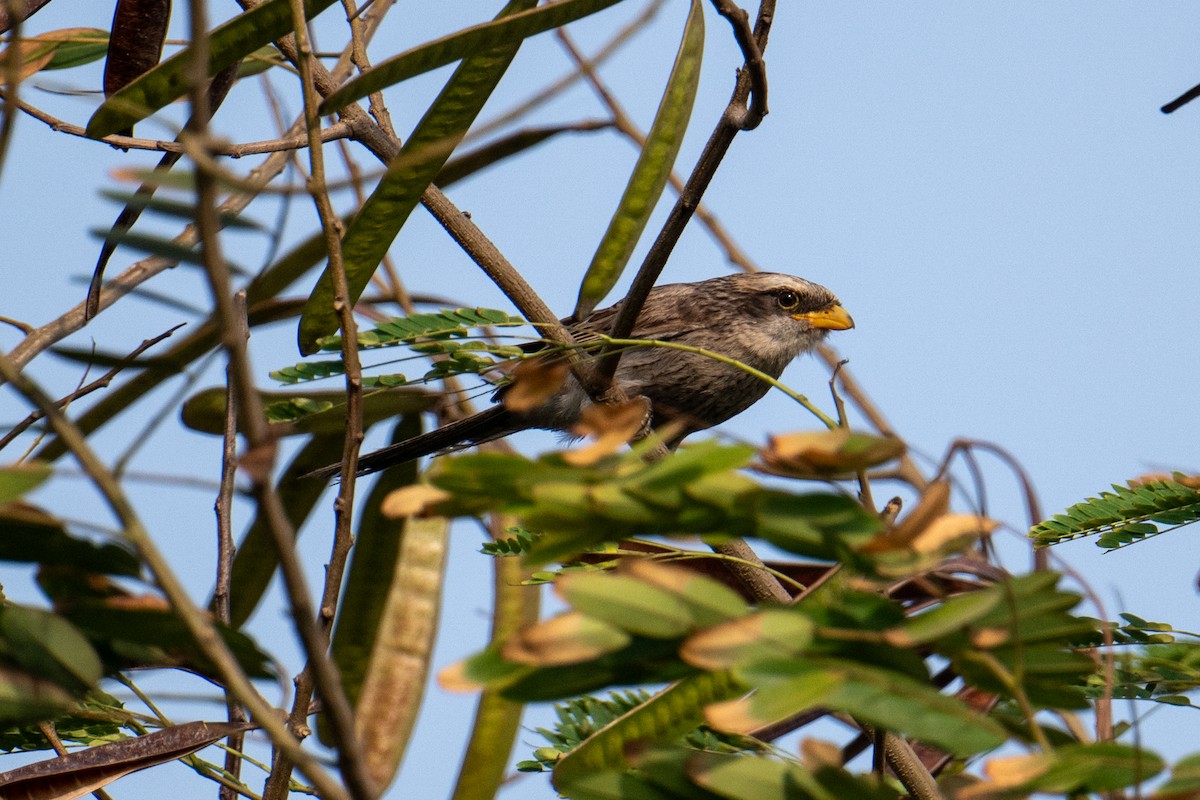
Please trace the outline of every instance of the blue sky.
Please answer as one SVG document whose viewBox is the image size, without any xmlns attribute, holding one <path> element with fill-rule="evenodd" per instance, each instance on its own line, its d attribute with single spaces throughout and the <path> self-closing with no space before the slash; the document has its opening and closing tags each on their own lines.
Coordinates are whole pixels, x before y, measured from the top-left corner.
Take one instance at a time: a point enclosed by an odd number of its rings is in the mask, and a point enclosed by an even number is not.
<svg viewBox="0 0 1200 800">
<path fill-rule="evenodd" d="M 1200 471 L 1195 406 L 1198 384 L 1196 225 L 1200 183 L 1200 103 L 1165 117 L 1157 108 L 1200 80 L 1194 42 L 1200 11 L 1193 3 L 1021 2 L 994 4 L 914 1 L 780 4 L 767 55 L 771 113 L 757 131 L 740 135 L 705 199 L 742 247 L 762 268 L 802 275 L 834 289 L 859 326 L 833 340 L 871 396 L 916 451 L 936 463 L 957 436 L 991 440 L 1015 454 L 1034 481 L 1047 514 L 1148 470 Z M 9 258 L 0 313 L 41 325 L 81 298 L 98 246 L 87 230 L 108 225 L 117 208 L 96 195 L 114 168 L 153 160 L 52 132 L 22 118 L 0 181 L 0 236 Z M 561 140 L 449 191 L 557 310 L 566 313 L 637 152 L 609 133 Z M 1195 584 L 1200 552 L 1193 530 L 1186 529 L 1107 556 L 1086 540 L 1055 549 L 1101 594 L 1110 616 L 1120 609 L 1200 630 Z M 423 212 L 416 212 L 392 251 L 411 290 L 446 295 L 464 304 L 506 307 L 502 297 Z M 210 589 L 212 494 L 144 483 L 132 491 L 139 508 L 199 598 Z M 485 641 L 487 566 L 475 528 L 456 527 L 435 669 L 465 656 Z M 688 4 L 670 0 L 651 28 L 601 71 L 638 123 L 649 125 Z M 444 796 L 474 699 L 432 690 L 397 787 L 426 796 Z M 709 40 L 701 92 L 678 165 L 686 173 L 724 105 L 738 61 L 724 22 L 706 8 Z M 123 352 L 184 318 L 181 313 L 131 300 L 104 314 L 71 342 Z M 133 461 L 133 469 L 170 474 L 216 470 L 220 447 L 167 419 Z M 492 15 L 500 4 L 472 0 L 410 22 L 403 4 L 371 50 L 378 57 Z M 568 67 L 551 36 L 528 42 L 483 117 L 498 113 Z M 814 426 L 785 396 L 774 393 L 721 432 L 759 442 L 770 432 Z M 729 270 L 707 233 L 693 225 L 664 273 L 664 280 L 696 280 Z M 257 87 L 237 89 L 215 123 L 228 136 L 270 136 Z M 984 456 L 989 512 L 1021 531 L 1026 521 L 1012 474 Z M 443 70 L 388 93 L 398 130 L 408 131 L 445 76 Z M 29 30 L 108 25 L 107 9 L 59 2 L 29 21 Z M 260 374 L 296 360 L 292 328 L 255 335 L 255 365 Z M 82 481 L 63 477 L 42 499 L 60 509 L 63 491 L 73 492 L 69 516 L 108 523 Z M 605 116 L 587 88 L 579 87 L 538 114 L 541 122 Z M 27 86 L 27 99 L 74 123 L 85 122 L 97 97 L 55 95 Z M 588 51 L 642 6 L 631 1 L 572 29 Z M 785 381 L 828 407 L 824 370 L 810 358 L 789 368 Z M 182 267 L 150 286 L 179 298 L 208 302 L 200 276 Z M 304 535 L 305 555 L 315 582 L 328 549 L 328 517 Z M 267 610 L 251 626 L 267 644 L 295 654 L 277 611 Z M 1174 709 L 1147 723 L 1148 742 L 1178 757 L 1181 745 L 1153 731 L 1194 722 Z M 261 237 L 230 236 L 230 258 L 254 269 L 267 251 Z M 35 78 L 42 87 L 94 87 L 99 70 L 83 69 Z M 166 773 L 149 772 L 116 785 L 120 797 L 151 796 Z M 79 378 L 75 370 L 48 362 L 33 373 L 63 394 Z M 293 238 L 313 229 L 311 205 L 297 199 L 286 230 Z M 108 453 L 141 436 L 128 421 L 99 438 Z M 4 568 L 0 577 L 11 597 L 29 590 L 26 572 Z M 1018 536 L 1007 534 L 1002 551 L 1014 569 L 1026 563 Z M 527 777 L 507 797 L 553 796 Z M 5 420 L 26 413 L 9 393 L 0 395 Z M 550 436 L 521 439 L 533 450 L 553 446 Z M 255 216 L 270 225 L 276 208 L 264 204 Z M 233 12 L 228 3 L 213 3 L 213 17 Z M 11 347 L 17 334 L 3 330 L 0 346 Z M 133 260 L 121 252 L 113 270 Z"/>
</svg>

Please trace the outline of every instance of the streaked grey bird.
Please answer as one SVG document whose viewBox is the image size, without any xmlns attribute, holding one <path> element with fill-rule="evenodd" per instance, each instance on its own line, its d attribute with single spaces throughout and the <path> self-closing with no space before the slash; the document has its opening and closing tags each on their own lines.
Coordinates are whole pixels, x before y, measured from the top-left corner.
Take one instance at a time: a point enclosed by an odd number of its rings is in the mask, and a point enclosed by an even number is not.
<svg viewBox="0 0 1200 800">
<path fill-rule="evenodd" d="M 659 285 L 650 292 L 630 338 L 678 343 L 715 352 L 777 378 L 794 358 L 814 348 L 830 331 L 850 329 L 855 325 L 832 291 L 797 277 L 775 273 L 742 273 L 697 282 Z M 678 444 L 686 435 L 720 424 L 750 407 L 768 392 L 770 385 L 759 377 L 707 356 L 663 347 L 641 346 L 624 350 L 614 379 L 628 397 L 644 396 L 650 403 L 652 428 L 671 425 L 670 447 Z M 501 403 L 481 412 L 361 457 L 358 474 L 368 474 L 448 449 L 491 441 L 525 429 L 570 430 L 591 400 L 576 379 L 569 374 L 560 388 L 548 400 L 530 410 L 516 413 Z M 578 340 L 586 340 L 588 333 L 608 333 L 621 304 L 617 303 L 568 326 Z M 337 464 L 312 474 L 324 477 L 337 473 Z M 495 399 L 502 400 L 506 388 L 502 386 Z"/>
</svg>

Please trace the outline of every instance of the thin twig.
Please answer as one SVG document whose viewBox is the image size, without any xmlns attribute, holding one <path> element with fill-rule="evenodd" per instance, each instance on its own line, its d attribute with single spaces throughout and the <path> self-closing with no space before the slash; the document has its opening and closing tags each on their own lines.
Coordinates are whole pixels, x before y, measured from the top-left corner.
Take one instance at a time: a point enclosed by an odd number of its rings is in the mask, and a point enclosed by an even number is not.
<svg viewBox="0 0 1200 800">
<path fill-rule="evenodd" d="M 63 408 L 78 399 L 102 388 L 106 388 L 121 371 L 133 363 L 144 352 L 170 336 L 184 325 L 182 323 L 155 337 L 145 340 L 116 365 L 102 376 L 56 401 L 59 408 Z M 42 412 L 35 410 L 23 420 L 15 425 L 4 437 L 0 438 L 0 451 L 15 438 L 44 417 Z"/>
<path fill-rule="evenodd" d="M 339 720 L 338 731 L 346 730 L 352 716 L 336 670 L 327 651 L 329 638 L 318 624 L 306 580 L 294 548 L 295 532 L 270 481 L 270 469 L 275 447 L 255 384 L 245 341 L 239 338 L 229 271 L 220 251 L 219 220 L 216 211 L 216 182 L 199 162 L 206 154 L 207 126 L 207 97 L 199 78 L 207 58 L 201 41 L 206 38 L 201 0 L 193 0 L 192 40 L 197 66 L 190 95 L 193 106 L 191 135 L 183 138 L 190 146 L 189 155 L 199 155 L 196 178 L 197 200 L 196 222 L 201 241 L 204 264 L 213 297 L 223 347 L 227 353 L 249 452 L 244 462 L 252 483 L 252 494 L 267 523 L 275 547 L 295 627 L 301 639 L 318 688 L 332 718 Z M 350 739 L 340 751 L 342 774 L 353 797 L 362 798 L 374 796 L 362 779 L 360 754 Z M 289 749 L 280 748 L 281 753 L 292 759 Z"/>
<path fill-rule="evenodd" d="M 751 29 L 747 12 L 730 0 L 713 0 L 714 5 L 720 15 L 728 20 L 733 30 L 735 40 L 742 52 L 744 61 L 743 74 L 748 78 L 750 101 L 743 109 L 736 122 L 741 130 L 751 130 L 757 127 L 768 112 L 767 103 L 767 75 L 762 53 L 766 43 L 765 33 L 760 37 L 756 31 Z M 760 8 L 759 22 L 763 19 L 762 12 Z"/>
<path fill-rule="evenodd" d="M 215 142 L 211 150 L 212 155 L 236 158 L 260 154 L 303 149 L 309 146 L 309 138 L 306 134 L 244 143 L 229 143 Z M 188 151 L 180 141 L 141 138 L 114 134 L 98 140 L 123 150 L 140 150 L 184 154 Z M 84 127 L 64 121 L 24 101 L 16 100 L 16 107 L 29 116 L 42 122 L 55 131 L 82 138 L 88 138 Z M 353 132 L 350 126 L 342 123 L 336 123 L 320 131 L 321 142 L 329 142 L 351 137 Z M 4 89 L 0 89 L 0 97 L 5 95 Z"/>
<path fill-rule="evenodd" d="M 225 412 L 220 485 L 214 508 L 217 524 L 217 566 L 212 610 L 220 622 L 228 624 L 230 620 L 230 593 L 235 546 L 232 531 L 232 506 L 237 465 L 237 404 L 231 374 L 227 367 L 226 374 Z M 241 754 L 244 744 L 244 732 L 239 731 L 228 736 L 224 762 L 224 770 L 233 780 L 240 780 L 242 761 Z M 246 296 L 243 290 L 235 295 L 234 304 L 242 339 L 249 339 L 249 330 L 246 315 Z M 230 693 L 226 692 L 227 720 L 233 723 L 245 721 L 245 711 Z M 233 800 L 239 794 L 230 787 L 222 784 L 219 790 L 219 800 Z"/>
<path fill-rule="evenodd" d="M 740 70 L 731 99 L 706 144 L 667 220 L 643 261 L 610 331 L 614 339 L 626 339 L 633 330 L 642 308 L 682 233 L 694 212 L 746 116 L 747 103 L 752 84 L 747 70 Z M 620 358 L 620 352 L 610 347 L 596 366 L 591 389 L 594 394 L 612 383 Z M 753 34 L 760 53 L 765 47 L 774 13 L 775 0 L 762 0 Z"/>
<path fill-rule="evenodd" d="M 553 83 L 545 87 L 517 105 L 496 117 L 472 129 L 464 140 L 468 142 L 481 138 L 545 105 L 549 101 L 567 89 L 583 77 L 583 71 L 577 68 Z M 598 68 L 631 39 L 637 33 L 647 27 L 665 3 L 665 0 L 652 0 L 642 12 L 621 29 L 591 57 L 584 60 L 594 69 Z"/>
<path fill-rule="evenodd" d="M 315 62 L 307 32 L 303 6 L 300 0 L 291 1 L 295 45 L 298 55 L 306 124 L 309 134 L 310 189 L 324 233 L 334 287 L 334 304 L 342 334 L 342 355 L 345 366 L 347 409 L 342 478 L 335 506 L 335 536 L 319 612 L 320 617 L 312 623 L 319 627 L 326 648 L 353 536 L 351 524 L 359 447 L 363 438 L 361 365 L 358 358 L 357 334 L 341 250 L 342 222 L 332 206 L 326 187 L 323 151 L 319 141 L 320 120 L 317 110 L 319 98 L 314 88 L 312 76 Z M 297 690 L 290 721 L 293 731 L 305 728 L 314 683 L 320 691 L 327 713 L 339 763 L 352 795 L 357 798 L 370 798 L 377 795 L 362 758 L 363 749 L 357 740 L 353 713 L 339 682 L 332 689 L 320 670 L 333 665 L 326 652 L 314 654 L 310 651 L 308 662 L 296 681 Z M 263 797 L 273 797 L 280 788 L 285 789 L 290 770 L 287 764 L 277 760 Z"/>
</svg>

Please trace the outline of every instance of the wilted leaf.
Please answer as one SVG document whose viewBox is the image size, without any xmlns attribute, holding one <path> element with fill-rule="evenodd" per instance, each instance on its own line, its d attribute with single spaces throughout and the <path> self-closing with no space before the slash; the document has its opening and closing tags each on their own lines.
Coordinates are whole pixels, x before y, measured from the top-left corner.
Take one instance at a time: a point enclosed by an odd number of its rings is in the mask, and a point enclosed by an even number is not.
<svg viewBox="0 0 1200 800">
<path fill-rule="evenodd" d="M 579 421 L 572 429 L 573 433 L 592 437 L 596 440 L 590 445 L 565 452 L 562 457 L 569 465 L 584 466 L 594 464 L 602 458 L 615 453 L 646 426 L 650 410 L 650 403 L 644 396 L 619 404 L 591 404 L 584 408 Z"/>
<path fill-rule="evenodd" d="M 1109 742 L 1061 746 L 1052 752 L 988 760 L 984 770 L 988 781 L 963 789 L 957 796 L 962 800 L 987 800 L 1045 792 L 1060 795 L 1078 795 L 1084 793 L 1115 791 L 1147 781 L 1163 769 L 1164 764 L 1157 755 L 1133 746 Z"/>
<path fill-rule="evenodd" d="M 802 476 L 827 476 L 858 472 L 900 457 L 905 449 L 903 442 L 893 437 L 880 437 L 839 429 L 814 432 L 803 432 L 771 436 L 768 447 L 759 452 L 764 462 L 775 471 Z"/>
<path fill-rule="evenodd" d="M 507 640 L 500 651 L 506 661 L 533 666 L 555 666 L 581 663 L 620 649 L 630 642 L 630 636 L 620 629 L 578 612 L 567 612 L 524 629 Z"/>
<path fill-rule="evenodd" d="M 885 546 L 907 546 L 935 520 L 948 513 L 951 487 L 948 481 L 942 480 L 930 484 L 922 494 L 916 506 L 893 528 L 883 538 L 887 540 Z"/>
<path fill-rule="evenodd" d="M 453 498 L 451 494 L 429 484 L 415 484 L 398 489 L 388 494 L 381 504 L 381 512 L 384 516 L 394 519 L 425 514 L 431 511 L 437 504 Z"/>
<path fill-rule="evenodd" d="M 810 619 L 796 612 L 779 609 L 769 609 L 749 616 L 720 624 L 691 636 L 680 648 L 680 658 L 696 667 L 707 670 L 726 669 L 760 660 L 798 656 L 806 649 L 813 639 L 814 625 Z"/>
<path fill-rule="evenodd" d="M 46 32 L 33 37 L 24 38 L 17 44 L 20 54 L 20 78 L 25 79 L 40 71 L 67 68 L 97 60 L 103 56 L 108 47 L 108 32 L 100 29 L 77 27 Z M 8 49 L 0 52 L 0 59 L 7 58 Z"/>
<path fill-rule="evenodd" d="M 248 723 L 206 722 L 190 722 L 142 736 L 102 745 L 21 767 L 0 775 L 0 795 L 7 800 L 71 800 L 94 791 L 130 773 L 180 758 L 195 752 L 232 734 L 253 727 Z"/>
<path fill-rule="evenodd" d="M 565 362 L 540 359 L 532 359 L 518 363 L 513 372 L 513 381 L 501 397 L 506 408 L 515 413 L 527 412 L 539 406 L 555 394 L 562 386 L 569 372 L 569 367 Z"/>
</svg>

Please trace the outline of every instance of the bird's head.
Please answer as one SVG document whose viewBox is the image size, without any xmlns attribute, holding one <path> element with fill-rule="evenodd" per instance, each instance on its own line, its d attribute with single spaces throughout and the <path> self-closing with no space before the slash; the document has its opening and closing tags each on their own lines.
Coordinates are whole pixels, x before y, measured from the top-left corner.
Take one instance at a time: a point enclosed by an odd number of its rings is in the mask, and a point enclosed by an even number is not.
<svg viewBox="0 0 1200 800">
<path fill-rule="evenodd" d="M 695 284 L 705 297 L 712 330 L 719 330 L 730 339 L 744 345 L 733 349 L 770 354 L 772 362 L 781 359 L 785 362 L 815 346 L 831 331 L 854 328 L 854 322 L 835 295 L 823 286 L 786 274 L 761 272 L 729 275 Z"/>
</svg>

